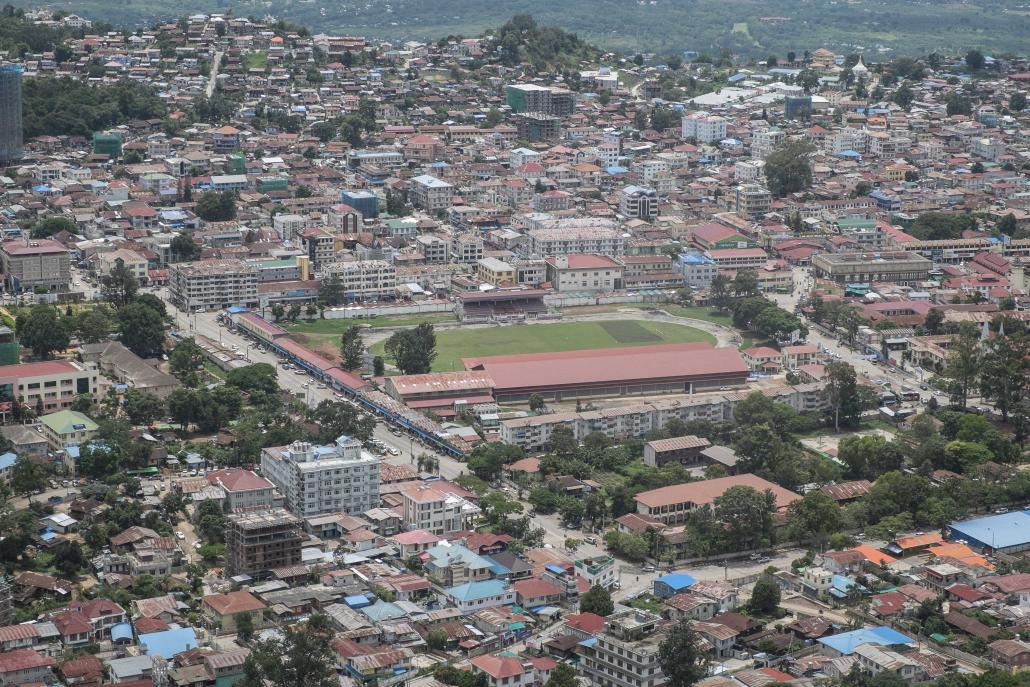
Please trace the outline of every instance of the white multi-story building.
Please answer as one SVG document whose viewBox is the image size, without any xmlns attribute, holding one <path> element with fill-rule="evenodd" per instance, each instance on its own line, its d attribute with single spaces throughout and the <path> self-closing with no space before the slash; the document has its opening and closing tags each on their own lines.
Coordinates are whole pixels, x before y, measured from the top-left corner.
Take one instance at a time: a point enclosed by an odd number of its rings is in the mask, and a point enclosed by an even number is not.
<svg viewBox="0 0 1030 687">
<path fill-rule="evenodd" d="M 605 629 L 597 635 L 597 640 L 593 647 L 583 654 L 580 667 L 589 679 L 592 687 L 653 687 L 664 684 L 666 680 L 658 659 L 658 651 L 662 635 L 656 631 L 663 619 L 658 615 L 644 610 L 629 610 L 605 618 Z"/>
<path fill-rule="evenodd" d="M 693 138 L 699 143 L 712 143 L 726 138 L 727 132 L 727 121 L 721 117 L 702 112 L 698 112 L 683 117 L 681 121 L 681 133 L 684 138 Z"/>
<path fill-rule="evenodd" d="M 781 130 L 773 128 L 764 128 L 755 131 L 752 136 L 751 151 L 752 158 L 764 160 L 775 148 L 783 144 L 785 137 L 785 133 Z"/>
<path fill-rule="evenodd" d="M 451 206 L 454 193 L 452 185 L 431 175 L 422 175 L 411 179 L 410 186 L 412 204 L 429 212 L 435 212 L 447 210 Z"/>
<path fill-rule="evenodd" d="M 212 259 L 171 265 L 169 276 L 169 299 L 181 309 L 194 311 L 239 306 L 256 307 L 258 300 L 257 288 L 258 278 L 256 269 L 240 260 L 228 259 Z"/>
<path fill-rule="evenodd" d="M 528 232 L 528 255 L 533 256 L 542 256 L 565 255 L 576 253 L 604 255 L 614 257 L 623 255 L 625 248 L 625 240 L 622 233 L 615 229 L 602 226 L 591 226 L 585 224 L 581 226 L 562 225 L 551 228 L 533 229 Z"/>
<path fill-rule="evenodd" d="M 658 205 L 659 201 L 658 194 L 655 190 L 634 185 L 630 185 L 621 190 L 619 201 L 619 211 L 623 216 L 634 219 L 653 220 L 658 217 Z"/>
<path fill-rule="evenodd" d="M 295 442 L 289 446 L 265 448 L 262 452 L 262 474 L 277 487 L 284 497 L 287 508 L 300 517 L 308 517 L 326 513 L 344 513 L 355 515 L 379 505 L 379 468 L 381 460 L 362 450 L 361 442 L 342 435 L 332 446 L 315 446 L 306 442 Z"/>
<path fill-rule="evenodd" d="M 423 484 L 405 489 L 402 493 L 403 501 L 403 523 L 410 530 L 425 530 L 440 536 L 469 529 L 472 519 L 480 512 L 479 508 L 465 499 L 442 488 Z"/>
<path fill-rule="evenodd" d="M 322 275 L 323 281 L 334 275 L 338 277 L 348 300 L 372 300 L 395 297 L 397 282 L 395 266 L 383 260 L 364 260 L 360 261 L 334 262 L 323 266 Z"/>
</svg>

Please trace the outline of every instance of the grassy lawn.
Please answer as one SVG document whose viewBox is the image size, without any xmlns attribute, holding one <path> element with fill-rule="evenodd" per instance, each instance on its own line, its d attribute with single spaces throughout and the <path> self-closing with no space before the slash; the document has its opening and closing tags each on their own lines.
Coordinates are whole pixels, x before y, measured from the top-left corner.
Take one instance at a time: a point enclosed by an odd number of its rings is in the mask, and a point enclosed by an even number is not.
<svg viewBox="0 0 1030 687">
<path fill-rule="evenodd" d="M 696 319 L 732 328 L 732 321 L 729 315 L 717 313 L 708 307 L 685 306 L 663 303 L 624 303 L 601 306 L 583 306 L 564 308 L 561 312 L 571 315 L 610 312 L 627 309 L 657 309 L 665 311 L 674 316 Z"/>
<path fill-rule="evenodd" d="M 413 327 L 424 322 L 435 324 L 457 321 L 451 313 L 440 313 L 431 315 L 399 317 L 380 317 L 369 319 L 324 319 L 302 320 L 295 323 L 278 323 L 292 334 L 296 335 L 299 340 L 324 354 L 337 351 L 341 334 L 354 326 L 373 327 Z"/>
<path fill-rule="evenodd" d="M 258 51 L 245 54 L 243 57 L 243 63 L 246 69 L 266 69 L 268 62 L 268 56 L 266 52 L 262 51 Z"/>
<path fill-rule="evenodd" d="M 671 323 L 627 320 L 610 322 L 580 322 L 494 327 L 479 329 L 437 331 L 437 357 L 433 370 L 442 371 L 462 370 L 461 358 L 465 357 L 579 350 L 627 346 L 651 345 L 665 343 L 707 342 L 714 345 L 714 338 L 705 332 L 689 327 Z M 385 341 L 371 347 L 372 354 L 384 355 Z"/>
</svg>

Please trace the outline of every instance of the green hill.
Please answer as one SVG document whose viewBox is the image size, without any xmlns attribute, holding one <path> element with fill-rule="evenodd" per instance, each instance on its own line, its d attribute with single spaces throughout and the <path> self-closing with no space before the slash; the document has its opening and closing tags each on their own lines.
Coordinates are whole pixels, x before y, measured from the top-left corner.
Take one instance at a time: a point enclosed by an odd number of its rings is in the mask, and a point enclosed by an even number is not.
<svg viewBox="0 0 1030 687">
<path fill-rule="evenodd" d="M 504 23 L 511 15 L 532 14 L 540 25 L 559 26 L 602 48 L 664 53 L 686 50 L 716 52 L 724 48 L 760 56 L 825 47 L 842 52 L 875 52 L 880 46 L 909 54 L 924 54 L 932 51 L 960 53 L 973 46 L 996 53 L 1024 51 L 1030 16 L 1025 0 L 982 0 L 962 3 L 945 0 L 661 0 L 563 0 L 511 0 L 501 3 L 483 0 L 182 0 L 171 4 L 163 0 L 64 0 L 50 5 L 119 24 L 147 23 L 191 12 L 232 11 L 241 16 L 263 16 L 267 14 L 326 31 L 399 39 L 433 40 L 449 35 L 473 36 Z M 24 6 L 37 5 L 36 0 L 18 0 Z"/>
</svg>

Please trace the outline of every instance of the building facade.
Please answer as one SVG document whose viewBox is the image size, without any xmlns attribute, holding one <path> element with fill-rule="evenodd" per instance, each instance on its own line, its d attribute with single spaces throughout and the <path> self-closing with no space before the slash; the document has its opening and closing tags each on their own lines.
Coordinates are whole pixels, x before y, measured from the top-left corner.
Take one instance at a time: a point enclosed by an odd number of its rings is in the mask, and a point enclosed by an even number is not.
<svg viewBox="0 0 1030 687">
<path fill-rule="evenodd" d="M 171 265 L 169 275 L 169 297 L 172 303 L 183 310 L 198 311 L 239 306 L 254 307 L 258 306 L 258 277 L 256 269 L 242 261 L 230 260 L 209 260 Z"/>
<path fill-rule="evenodd" d="M 282 494 L 287 508 L 301 518 L 327 513 L 358 514 L 379 505 L 379 459 L 362 450 L 361 442 L 342 435 L 332 446 L 315 446 L 306 442 L 296 442 L 288 446 L 267 448 L 262 451 L 262 474 L 275 485 Z"/>
<path fill-rule="evenodd" d="M 303 539 L 300 520 L 285 510 L 280 508 L 261 511 L 231 514 L 228 518 L 225 551 L 227 576 L 245 575 L 256 576 L 271 570 L 299 565 L 301 561 L 301 543 Z"/>
</svg>

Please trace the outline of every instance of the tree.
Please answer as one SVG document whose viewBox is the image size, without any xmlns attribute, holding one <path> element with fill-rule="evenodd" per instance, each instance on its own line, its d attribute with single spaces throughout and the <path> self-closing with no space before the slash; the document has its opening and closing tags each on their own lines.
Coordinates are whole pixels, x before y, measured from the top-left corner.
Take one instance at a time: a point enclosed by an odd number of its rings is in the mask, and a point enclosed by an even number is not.
<svg viewBox="0 0 1030 687">
<path fill-rule="evenodd" d="M 469 470 L 479 478 L 489 482 L 496 480 L 500 477 L 504 465 L 509 464 L 521 459 L 524 455 L 522 449 L 517 446 L 500 442 L 492 442 L 478 444 L 466 461 Z"/>
<path fill-rule="evenodd" d="M 847 476 L 854 479 L 868 479 L 873 480 L 885 473 L 901 469 L 904 462 L 904 456 L 896 444 L 889 442 L 882 436 L 851 436 L 841 440 L 838 451 L 838 458 L 847 465 Z"/>
<path fill-rule="evenodd" d="M 659 646 L 658 655 L 658 662 L 665 676 L 668 687 L 691 687 L 707 675 L 708 654 L 699 647 L 701 639 L 688 620 L 680 620 L 667 634 Z"/>
<path fill-rule="evenodd" d="M 569 663 L 561 662 L 551 670 L 547 681 L 543 687 L 578 687 L 578 680 L 576 670 Z"/>
<path fill-rule="evenodd" d="M 936 335 L 940 333 L 944 320 L 944 314 L 942 310 L 938 308 L 931 308 L 928 312 L 924 321 L 924 328 L 929 335 Z"/>
<path fill-rule="evenodd" d="M 76 330 L 79 341 L 86 344 L 98 343 L 107 339 L 109 334 L 115 329 L 110 309 L 102 305 L 97 306 L 82 313 L 78 318 L 76 324 Z"/>
<path fill-rule="evenodd" d="M 954 339 L 950 348 L 948 361 L 943 374 L 946 378 L 953 380 L 952 399 L 962 410 L 966 407 L 970 393 L 975 389 L 980 370 L 982 352 L 979 343 L 979 337 L 976 326 L 969 323 L 961 323 L 958 335 Z"/>
<path fill-rule="evenodd" d="M 65 232 L 73 234 L 78 230 L 73 220 L 67 217 L 57 215 L 48 217 L 40 221 L 31 227 L 31 234 L 32 238 L 48 238 L 58 233 Z"/>
<path fill-rule="evenodd" d="M 173 238 L 170 244 L 170 251 L 173 261 L 193 261 L 199 259 L 202 251 L 201 246 L 196 243 L 189 234 L 180 233 Z"/>
<path fill-rule="evenodd" d="M 559 513 L 564 524 L 577 526 L 582 522 L 584 511 L 584 507 L 582 501 L 577 498 L 570 497 L 562 500 L 559 507 Z"/>
<path fill-rule="evenodd" d="M 980 383 L 984 397 L 991 401 L 1002 414 L 1003 420 L 1007 423 L 1011 412 L 1020 406 L 1030 391 L 1030 338 L 1024 334 L 1015 332 L 1007 336 L 997 336 L 986 345 L 980 368 Z"/>
<path fill-rule="evenodd" d="M 205 192 L 198 200 L 195 206 L 195 211 L 200 218 L 209 222 L 220 222 L 233 220 L 236 216 L 236 200 L 233 192 Z"/>
<path fill-rule="evenodd" d="M 166 399 L 168 411 L 171 418 L 185 430 L 199 418 L 200 412 L 198 393 L 195 389 L 179 388 L 172 391 Z"/>
<path fill-rule="evenodd" d="M 130 421 L 134 424 L 148 424 L 165 415 L 165 402 L 147 391 L 143 391 L 137 388 L 131 388 L 126 393 L 126 397 L 122 407 Z"/>
<path fill-rule="evenodd" d="M 163 352 L 165 333 L 165 323 L 161 314 L 145 304 L 137 302 L 125 306 L 119 310 L 118 317 L 121 334 L 121 342 L 130 350 L 143 359 L 160 357 Z"/>
<path fill-rule="evenodd" d="M 70 344 L 70 337 L 64 322 L 60 319 L 57 311 L 53 306 L 38 304 L 33 306 L 28 316 L 21 322 L 17 323 L 17 332 L 22 345 L 30 348 L 36 357 L 42 359 L 49 359 L 54 352 L 64 350 Z"/>
<path fill-rule="evenodd" d="M 139 288 L 139 282 L 133 273 L 125 264 L 124 259 L 118 258 L 110 269 L 109 273 L 101 278 L 103 294 L 106 300 L 112 303 L 118 308 L 134 300 Z"/>
<path fill-rule="evenodd" d="M 600 585 L 595 585 L 580 597 L 580 613 L 593 613 L 602 617 L 610 615 L 614 610 L 614 603 L 607 589 Z"/>
<path fill-rule="evenodd" d="M 763 575 L 755 583 L 748 605 L 748 610 L 752 613 L 767 616 L 774 614 L 778 608 L 781 598 L 780 588 L 770 575 Z"/>
<path fill-rule="evenodd" d="M 861 412 L 857 388 L 857 377 L 854 369 L 850 364 L 840 361 L 835 361 L 826 366 L 826 385 L 824 390 L 834 422 L 835 431 L 839 433 L 842 420 L 846 426 L 857 426 Z"/>
<path fill-rule="evenodd" d="M 169 366 L 172 374 L 186 386 L 197 386 L 199 379 L 197 370 L 202 367 L 204 360 L 203 350 L 197 345 L 192 337 L 188 337 L 179 341 L 169 356 Z"/>
<path fill-rule="evenodd" d="M 908 110 L 914 99 L 914 94 L 910 87 L 906 84 L 902 84 L 894 93 L 892 98 L 893 102 L 903 109 Z"/>
<path fill-rule="evenodd" d="M 445 650 L 449 639 L 448 631 L 442 628 L 438 628 L 429 632 L 426 637 L 426 643 L 431 650 L 437 651 L 441 651 Z"/>
<path fill-rule="evenodd" d="M 765 172 L 770 192 L 777 197 L 783 197 L 787 195 L 808 189 L 812 183 L 812 171 L 808 157 L 816 149 L 813 145 L 805 141 L 790 141 L 778 147 L 770 153 L 766 160 Z"/>
<path fill-rule="evenodd" d="M 1009 109 L 1010 109 L 1016 112 L 1020 112 L 1026 109 L 1027 105 L 1027 98 L 1024 92 L 1016 91 L 1010 96 L 1009 103 Z"/>
<path fill-rule="evenodd" d="M 287 315 L 287 319 L 292 322 L 296 322 L 299 317 L 301 313 L 301 306 L 296 303 L 292 303 L 289 308 Z"/>
<path fill-rule="evenodd" d="M 275 367 L 267 363 L 255 363 L 246 366 L 233 369 L 226 375 L 226 384 L 249 393 L 276 394 L 279 390 L 277 379 L 277 373 Z"/>
<path fill-rule="evenodd" d="M 401 331 L 394 334 L 388 339 L 385 345 L 385 350 L 388 355 L 393 358 L 395 365 L 405 374 L 423 374 L 431 371 L 433 361 L 436 357 L 436 339 L 433 324 L 423 323 L 414 328 Z"/>
<path fill-rule="evenodd" d="M 235 624 L 238 637 L 244 641 L 248 641 L 253 637 L 255 629 L 254 627 L 253 616 L 251 612 L 247 612 L 235 615 Z"/>
<path fill-rule="evenodd" d="M 756 296 L 759 292 L 759 284 L 757 275 L 753 270 L 745 269 L 737 272 L 733 280 L 733 288 L 734 292 L 737 297 L 745 297 Z"/>
<path fill-rule="evenodd" d="M 76 396 L 70 407 L 70 410 L 83 413 L 87 413 L 93 409 L 94 401 L 92 394 L 84 393 Z"/>
<path fill-rule="evenodd" d="M 737 485 L 729 488 L 713 501 L 713 513 L 715 520 L 723 525 L 728 541 L 733 542 L 737 549 L 750 545 L 761 547 L 771 543 L 773 535 L 773 515 L 776 507 L 775 498 L 771 491 L 760 492 L 748 486 Z"/>
<path fill-rule="evenodd" d="M 341 344 L 340 348 L 342 361 L 341 364 L 344 369 L 351 371 L 357 370 L 362 366 L 365 350 L 360 327 L 354 326 L 345 330 L 341 337 Z"/>
<path fill-rule="evenodd" d="M 79 543 L 72 541 L 64 541 L 59 544 L 53 552 L 53 565 L 61 574 L 65 578 L 70 579 L 74 579 L 86 560 Z"/>
<path fill-rule="evenodd" d="M 381 377 L 385 375 L 385 362 L 383 356 L 375 356 L 373 359 L 373 375 L 377 377 Z"/>
<path fill-rule="evenodd" d="M 978 71 L 984 68 L 986 61 L 982 53 L 976 49 L 970 49 L 965 56 L 965 63 L 972 71 Z"/>
<path fill-rule="evenodd" d="M 732 300 L 731 291 L 731 280 L 729 276 L 720 272 L 713 279 L 710 288 L 710 295 L 712 304 L 719 310 L 726 310 L 729 306 Z"/>
<path fill-rule="evenodd" d="M 279 636 L 258 642 L 244 664 L 243 676 L 238 684 L 242 687 L 264 687 L 267 683 L 283 687 L 338 687 L 339 682 L 336 670 L 336 655 L 332 645 L 334 634 L 331 622 L 325 615 L 315 614 L 305 623 L 284 627 Z"/>
<path fill-rule="evenodd" d="M 947 116 L 962 115 L 969 116 L 972 112 L 972 106 L 968 99 L 957 94 L 953 94 L 947 98 L 946 109 Z"/>
<path fill-rule="evenodd" d="M 825 541 L 828 536 L 839 531 L 843 528 L 843 521 L 841 509 L 835 501 L 825 492 L 815 490 L 808 493 L 801 499 L 791 504 L 790 509 L 789 529 L 791 536 L 801 542 L 816 545 Z"/>
<path fill-rule="evenodd" d="M 309 419 L 319 425 L 319 441 L 323 443 L 330 443 L 342 435 L 350 436 L 364 442 L 370 439 L 376 424 L 375 418 L 360 411 L 354 406 L 348 403 L 324 400 L 308 413 Z"/>
<path fill-rule="evenodd" d="M 16 494 L 30 494 L 43 489 L 48 473 L 47 466 L 36 459 L 26 456 L 18 456 L 12 468 L 10 483 L 11 490 Z"/>
<path fill-rule="evenodd" d="M 528 402 L 529 407 L 531 411 L 538 412 L 544 409 L 546 405 L 544 398 L 539 394 L 535 393 L 530 395 Z"/>
</svg>

